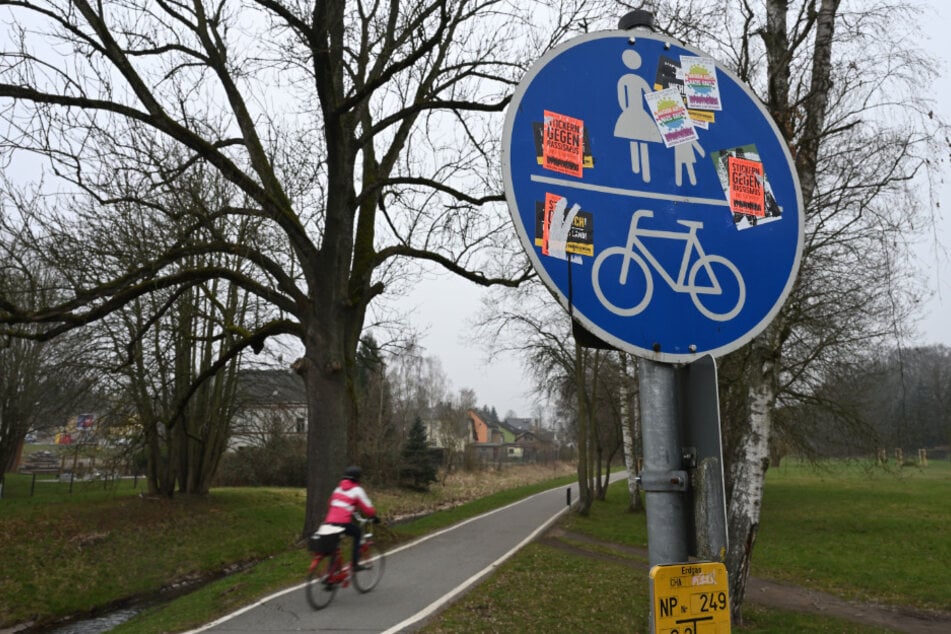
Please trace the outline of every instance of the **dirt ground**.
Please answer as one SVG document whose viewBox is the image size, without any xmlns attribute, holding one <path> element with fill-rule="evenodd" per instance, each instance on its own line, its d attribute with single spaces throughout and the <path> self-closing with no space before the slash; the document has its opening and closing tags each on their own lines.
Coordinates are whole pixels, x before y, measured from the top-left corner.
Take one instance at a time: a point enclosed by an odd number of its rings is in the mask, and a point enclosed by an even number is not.
<svg viewBox="0 0 951 634">
<path fill-rule="evenodd" d="M 752 577 L 747 582 L 746 602 L 768 607 L 801 612 L 828 615 L 866 625 L 892 629 L 897 632 L 912 634 L 945 634 L 951 631 L 951 612 L 934 611 L 850 602 L 826 593 Z M 647 570 L 647 550 L 620 546 L 612 543 L 601 542 L 588 536 L 568 532 L 556 527 L 546 533 L 539 541 L 549 546 L 592 558 L 600 559 Z M 604 553 L 605 547 L 623 551 L 623 556 L 612 556 Z M 584 544 L 602 547 L 599 551 L 585 549 Z"/>
</svg>

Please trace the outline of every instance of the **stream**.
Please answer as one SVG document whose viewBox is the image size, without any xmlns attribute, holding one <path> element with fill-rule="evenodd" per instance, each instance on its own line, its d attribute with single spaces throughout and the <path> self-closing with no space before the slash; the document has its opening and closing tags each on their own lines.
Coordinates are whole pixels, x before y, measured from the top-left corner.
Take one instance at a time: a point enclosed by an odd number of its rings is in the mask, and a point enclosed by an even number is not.
<svg viewBox="0 0 951 634">
<path fill-rule="evenodd" d="M 139 609 L 133 608 L 122 609 L 97 617 L 74 622 L 66 625 L 58 626 L 53 629 L 47 630 L 47 634 L 98 634 L 106 632 L 132 618 L 139 612 Z"/>
</svg>

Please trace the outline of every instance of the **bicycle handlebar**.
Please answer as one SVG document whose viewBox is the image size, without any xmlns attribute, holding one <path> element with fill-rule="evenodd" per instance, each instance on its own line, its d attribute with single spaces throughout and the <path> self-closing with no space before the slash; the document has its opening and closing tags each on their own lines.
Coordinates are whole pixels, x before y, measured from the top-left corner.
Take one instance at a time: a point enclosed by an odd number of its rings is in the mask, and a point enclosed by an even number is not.
<svg viewBox="0 0 951 634">
<path fill-rule="evenodd" d="M 356 522 L 362 525 L 369 523 L 378 524 L 381 522 L 380 518 L 376 515 L 369 517 L 365 517 L 358 512 L 354 512 L 353 517 Z"/>
</svg>

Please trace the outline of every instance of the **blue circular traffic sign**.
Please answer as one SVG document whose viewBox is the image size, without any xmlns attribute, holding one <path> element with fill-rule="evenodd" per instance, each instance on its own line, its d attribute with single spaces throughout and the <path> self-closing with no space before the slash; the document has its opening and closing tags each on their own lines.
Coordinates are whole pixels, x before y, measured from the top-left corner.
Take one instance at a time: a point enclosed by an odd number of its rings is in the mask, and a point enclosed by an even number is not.
<svg viewBox="0 0 951 634">
<path fill-rule="evenodd" d="M 700 51 L 652 33 L 615 31 L 581 35 L 540 57 L 520 83 L 506 114 L 503 148 L 503 174 L 506 196 L 518 234 L 537 272 L 574 319 L 600 339 L 620 349 L 662 362 L 690 362 L 706 354 L 717 356 L 735 350 L 761 332 L 776 315 L 792 288 L 802 252 L 804 222 L 801 192 L 791 156 L 780 132 L 755 95 L 737 78 Z"/>
</svg>

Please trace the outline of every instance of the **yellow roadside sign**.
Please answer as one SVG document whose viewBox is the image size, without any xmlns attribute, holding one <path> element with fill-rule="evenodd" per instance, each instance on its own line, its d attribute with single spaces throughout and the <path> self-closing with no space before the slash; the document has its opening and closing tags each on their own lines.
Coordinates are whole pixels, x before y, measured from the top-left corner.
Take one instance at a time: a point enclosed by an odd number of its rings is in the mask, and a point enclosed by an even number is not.
<svg viewBox="0 0 951 634">
<path fill-rule="evenodd" d="M 727 571 L 724 564 L 712 562 L 692 563 L 653 566 L 650 572 L 650 584 L 654 634 L 730 634 L 731 628 Z"/>
</svg>

